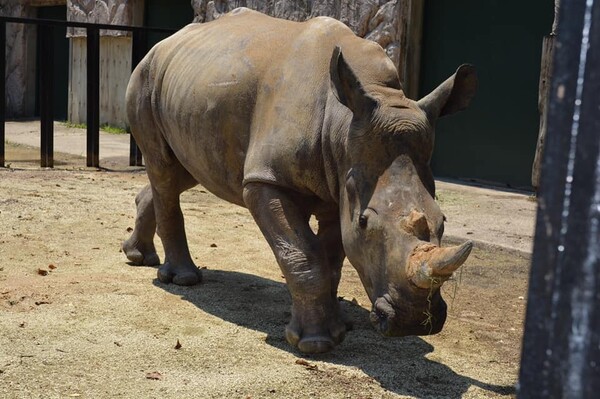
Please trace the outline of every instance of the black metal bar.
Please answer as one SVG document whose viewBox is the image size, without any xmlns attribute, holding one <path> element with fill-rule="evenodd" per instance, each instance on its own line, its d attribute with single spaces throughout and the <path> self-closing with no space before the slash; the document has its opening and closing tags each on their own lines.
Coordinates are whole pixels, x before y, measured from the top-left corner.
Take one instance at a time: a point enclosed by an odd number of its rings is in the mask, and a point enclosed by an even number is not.
<svg viewBox="0 0 600 399">
<path fill-rule="evenodd" d="M 87 167 L 99 167 L 99 96 L 99 78 L 100 50 L 99 29 L 96 27 L 88 27 L 87 32 L 87 121 Z"/>
<path fill-rule="evenodd" d="M 26 18 L 0 16 L 0 74 L 5 68 L 6 59 L 5 48 L 6 22 L 38 25 L 39 29 L 40 54 L 48 49 L 52 49 L 51 30 L 53 26 L 86 28 L 88 35 L 87 47 L 88 53 L 87 92 L 87 166 L 99 167 L 99 30 L 113 30 L 133 32 L 135 46 L 132 50 L 135 66 L 145 55 L 147 44 L 147 32 L 153 32 L 171 34 L 178 30 L 172 29 L 88 23 L 81 22 Z M 42 156 L 41 165 L 52 167 L 53 163 L 53 124 L 48 121 L 53 121 L 52 92 L 53 88 L 52 73 L 53 62 L 48 62 L 49 57 L 53 57 L 53 51 L 51 55 L 44 53 L 41 64 L 45 64 L 40 73 L 40 104 L 42 139 L 41 148 Z M 5 165 L 5 150 L 4 146 L 6 98 L 5 79 L 0 79 L 0 139 L 0 168 Z M 130 163 L 136 165 L 142 165 L 142 155 L 133 138 L 130 147 Z M 47 38 L 49 43 L 42 44 Z"/>
<path fill-rule="evenodd" d="M 147 31 L 143 30 L 137 30 L 133 32 L 132 43 L 132 72 L 145 55 L 147 46 Z M 129 166 L 143 166 L 142 158 L 142 154 L 132 134 L 130 132 L 130 147 Z"/>
<path fill-rule="evenodd" d="M 597 398 L 600 387 L 600 111 L 600 0 L 562 0 L 554 61 L 554 71 L 549 108 L 547 137 L 543 162 L 536 228 L 518 394 L 518 398 Z"/>
<path fill-rule="evenodd" d="M 177 31 L 176 29 L 134 26 L 130 26 L 106 24 L 101 24 L 80 22 L 48 19 L 40 19 L 16 17 L 12 17 L 0 16 L 0 20 L 7 22 L 18 23 L 30 23 L 56 26 L 100 29 L 105 30 L 110 30 L 129 31 L 144 30 L 162 33 L 173 33 Z"/>
<path fill-rule="evenodd" d="M 40 58 L 39 62 L 40 68 L 39 74 L 40 78 L 39 93 L 41 136 L 41 143 L 40 147 L 41 161 L 41 167 L 53 167 L 54 160 L 53 157 L 53 123 L 54 119 L 53 100 L 53 94 L 54 84 L 53 80 L 54 68 L 53 27 L 45 25 L 38 25 L 38 41 L 40 48 L 39 54 Z"/>
<path fill-rule="evenodd" d="M 5 130 L 6 108 L 6 90 L 5 86 L 6 68 L 6 22 L 0 20 L 0 167 L 5 167 Z"/>
</svg>

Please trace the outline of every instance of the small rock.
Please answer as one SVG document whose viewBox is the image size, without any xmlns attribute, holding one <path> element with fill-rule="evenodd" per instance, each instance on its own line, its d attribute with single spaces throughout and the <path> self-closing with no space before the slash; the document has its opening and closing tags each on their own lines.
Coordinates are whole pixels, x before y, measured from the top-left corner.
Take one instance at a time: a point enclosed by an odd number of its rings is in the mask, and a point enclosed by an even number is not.
<svg viewBox="0 0 600 399">
<path fill-rule="evenodd" d="M 155 380 L 162 380 L 162 374 L 156 371 L 152 372 L 146 373 L 146 379 Z"/>
<path fill-rule="evenodd" d="M 215 248 L 217 247 L 217 244 L 216 243 L 212 243 L 210 246 L 210 247 Z"/>
</svg>

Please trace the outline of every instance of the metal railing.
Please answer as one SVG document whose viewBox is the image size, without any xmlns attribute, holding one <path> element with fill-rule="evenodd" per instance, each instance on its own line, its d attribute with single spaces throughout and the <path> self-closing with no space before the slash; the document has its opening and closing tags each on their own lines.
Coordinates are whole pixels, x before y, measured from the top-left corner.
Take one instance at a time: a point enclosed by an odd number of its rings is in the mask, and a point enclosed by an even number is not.
<svg viewBox="0 0 600 399">
<path fill-rule="evenodd" d="M 100 30 L 132 31 L 132 71 L 147 52 L 147 40 L 149 32 L 163 33 L 167 36 L 177 31 L 172 29 L 86 23 L 80 22 L 0 16 L 0 81 L 0 167 L 5 167 L 5 132 L 6 110 L 6 89 L 5 85 L 6 67 L 6 23 L 32 24 L 37 25 L 41 32 L 38 36 L 39 56 L 45 60 L 45 67 L 37 70 L 39 78 L 39 95 L 41 140 L 40 145 L 42 167 L 53 167 L 54 161 L 54 125 L 54 113 L 52 101 L 54 91 L 53 72 L 54 57 L 53 28 L 61 27 L 85 28 L 87 36 L 87 104 L 86 164 L 90 167 L 99 167 L 99 146 L 100 82 Z M 142 165 L 142 156 L 133 137 L 130 134 L 130 144 L 129 165 L 138 166 Z"/>
</svg>

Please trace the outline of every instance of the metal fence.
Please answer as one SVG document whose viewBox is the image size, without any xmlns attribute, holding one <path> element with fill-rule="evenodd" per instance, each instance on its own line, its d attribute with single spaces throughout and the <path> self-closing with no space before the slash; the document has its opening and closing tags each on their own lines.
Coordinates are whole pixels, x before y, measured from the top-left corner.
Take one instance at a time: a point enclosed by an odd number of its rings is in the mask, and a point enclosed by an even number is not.
<svg viewBox="0 0 600 399">
<path fill-rule="evenodd" d="M 54 53 L 52 34 L 54 27 L 62 27 L 85 28 L 87 35 L 87 109 L 86 164 L 90 167 L 99 167 L 99 144 L 100 76 L 100 30 L 115 30 L 132 32 L 132 70 L 146 54 L 148 33 L 152 32 L 169 35 L 176 31 L 171 29 L 86 23 L 80 22 L 0 16 L 0 80 L 0 167 L 5 167 L 5 144 L 6 92 L 5 84 L 6 68 L 6 23 L 35 24 L 40 31 L 38 37 L 39 54 L 45 61 L 45 67 L 37 69 L 37 75 L 39 79 L 39 95 L 41 139 L 41 167 L 54 167 L 53 141 L 54 135 L 53 128 L 54 116 L 52 100 L 54 89 L 53 75 Z M 142 156 L 132 135 L 130 138 L 130 146 L 129 165 L 138 166 L 142 164 Z"/>
</svg>

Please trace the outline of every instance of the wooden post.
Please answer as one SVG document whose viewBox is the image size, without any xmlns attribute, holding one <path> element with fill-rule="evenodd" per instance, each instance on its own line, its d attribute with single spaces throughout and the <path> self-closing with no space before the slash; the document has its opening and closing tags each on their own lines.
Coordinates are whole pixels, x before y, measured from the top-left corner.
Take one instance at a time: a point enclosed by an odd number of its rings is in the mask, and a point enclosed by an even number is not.
<svg viewBox="0 0 600 399">
<path fill-rule="evenodd" d="M 417 99 L 419 92 L 420 66 L 424 5 L 424 0 L 402 0 L 397 2 L 399 23 L 397 24 L 398 28 L 399 45 L 400 49 L 398 71 L 404 87 L 405 94 L 410 98 Z"/>
<path fill-rule="evenodd" d="M 534 189 L 538 190 L 540 183 L 541 163 L 545 140 L 547 127 L 547 114 L 550 85 L 552 78 L 552 63 L 555 39 L 557 28 L 560 5 L 560 0 L 555 0 L 555 9 L 554 20 L 551 34 L 544 37 L 542 47 L 541 68 L 540 73 L 538 97 L 538 109 L 540 116 L 540 120 L 537 144 L 532 169 L 531 183 Z"/>
<path fill-rule="evenodd" d="M 532 170 L 532 185 L 536 190 L 539 188 L 541 168 L 541 163 L 547 127 L 547 115 L 550 84 L 552 76 L 552 61 L 554 50 L 554 35 L 544 36 L 542 48 L 541 69 L 540 73 L 538 99 L 538 108 L 540 116 L 540 120 L 538 138 Z"/>
</svg>

